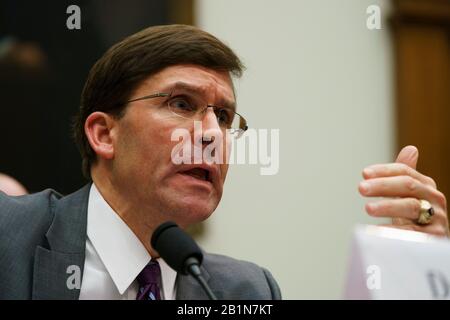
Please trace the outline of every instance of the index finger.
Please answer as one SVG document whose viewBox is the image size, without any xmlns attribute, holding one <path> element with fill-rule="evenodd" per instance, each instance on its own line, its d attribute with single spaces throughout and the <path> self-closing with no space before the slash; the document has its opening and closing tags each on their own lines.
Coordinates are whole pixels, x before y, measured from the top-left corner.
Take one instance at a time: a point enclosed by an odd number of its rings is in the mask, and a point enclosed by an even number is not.
<svg viewBox="0 0 450 320">
<path fill-rule="evenodd" d="M 425 184 L 436 188 L 436 182 L 431 178 L 422 174 L 414 169 L 402 163 L 389 163 L 387 164 L 378 164 L 367 167 L 363 170 L 363 175 L 364 179 L 368 179 L 384 177 L 401 176 L 409 176 Z"/>
</svg>

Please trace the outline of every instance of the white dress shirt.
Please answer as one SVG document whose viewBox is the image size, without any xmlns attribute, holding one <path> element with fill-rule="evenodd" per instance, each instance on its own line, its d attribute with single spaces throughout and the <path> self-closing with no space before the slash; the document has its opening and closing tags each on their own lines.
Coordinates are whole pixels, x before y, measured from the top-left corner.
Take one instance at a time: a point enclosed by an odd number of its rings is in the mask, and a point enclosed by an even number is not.
<svg viewBox="0 0 450 320">
<path fill-rule="evenodd" d="M 93 182 L 90 190 L 87 217 L 87 230 L 86 253 L 80 296 L 80 300 L 92 299 L 123 300 L 135 300 L 138 290 L 138 285 L 136 278 L 139 274 L 150 261 L 151 257 L 144 246 L 129 227 L 114 211 L 104 199 Z M 163 259 L 157 258 L 161 269 L 162 280 L 161 299 L 174 300 L 176 296 L 175 284 L 177 273 L 167 265 Z"/>
</svg>

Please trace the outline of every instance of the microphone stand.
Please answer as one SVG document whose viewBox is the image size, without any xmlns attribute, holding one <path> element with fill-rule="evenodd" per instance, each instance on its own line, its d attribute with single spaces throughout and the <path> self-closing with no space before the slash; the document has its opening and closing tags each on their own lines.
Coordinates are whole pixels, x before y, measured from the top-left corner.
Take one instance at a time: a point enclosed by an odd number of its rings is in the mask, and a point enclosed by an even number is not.
<svg viewBox="0 0 450 320">
<path fill-rule="evenodd" d="M 196 257 L 191 257 L 186 260 L 185 264 L 187 272 L 194 277 L 201 286 L 211 301 L 212 300 L 218 300 L 203 277 L 201 273 L 201 270 L 199 266 L 199 262 Z"/>
</svg>

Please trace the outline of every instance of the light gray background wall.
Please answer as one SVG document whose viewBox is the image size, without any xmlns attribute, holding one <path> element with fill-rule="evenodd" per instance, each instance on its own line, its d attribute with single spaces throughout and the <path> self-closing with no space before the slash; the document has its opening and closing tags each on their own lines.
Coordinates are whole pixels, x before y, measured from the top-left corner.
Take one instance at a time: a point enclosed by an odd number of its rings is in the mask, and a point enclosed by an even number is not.
<svg viewBox="0 0 450 320">
<path fill-rule="evenodd" d="M 236 83 L 239 109 L 248 119 L 253 128 L 280 128 L 280 170 L 276 176 L 261 176 L 257 165 L 235 165 L 231 167 L 222 203 L 207 223 L 207 233 L 199 240 L 205 249 L 256 262 L 270 269 L 278 281 L 286 299 L 337 299 L 342 297 L 352 230 L 355 224 L 380 222 L 368 217 L 364 211 L 364 200 L 357 191 L 362 169 L 372 163 L 391 161 L 395 154 L 393 136 L 393 110 L 392 47 L 387 24 L 383 21 L 382 30 L 369 31 L 366 26 L 366 8 L 372 4 L 381 5 L 383 20 L 388 16 L 388 2 L 379 0 L 283 0 L 279 1 L 235 0 L 197 0 L 196 11 L 199 26 L 219 37 L 227 43 L 241 56 L 247 67 L 244 77 Z"/>
</svg>

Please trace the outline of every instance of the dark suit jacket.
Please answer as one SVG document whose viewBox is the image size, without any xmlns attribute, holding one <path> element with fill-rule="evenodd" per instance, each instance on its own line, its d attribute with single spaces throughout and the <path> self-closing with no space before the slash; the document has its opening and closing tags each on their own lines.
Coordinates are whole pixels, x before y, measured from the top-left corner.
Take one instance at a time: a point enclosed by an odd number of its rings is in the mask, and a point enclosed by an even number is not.
<svg viewBox="0 0 450 320">
<path fill-rule="evenodd" d="M 82 275 L 85 258 L 85 247 L 87 235 L 87 209 L 90 184 L 76 192 L 64 197 L 52 190 L 46 190 L 39 193 L 18 197 L 9 197 L 0 191 L 0 299 L 79 299 L 80 290 L 67 285 L 68 279 L 73 274 L 69 266 L 79 266 Z M 219 255 L 205 254 L 202 266 L 204 275 L 212 290 L 219 299 L 281 299 L 280 289 L 268 270 L 254 264 Z M 177 299 L 207 299 L 206 294 L 193 278 L 178 274 L 177 279 Z"/>
</svg>

